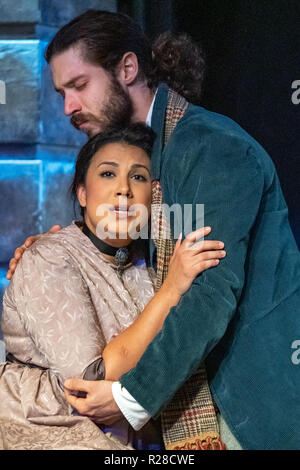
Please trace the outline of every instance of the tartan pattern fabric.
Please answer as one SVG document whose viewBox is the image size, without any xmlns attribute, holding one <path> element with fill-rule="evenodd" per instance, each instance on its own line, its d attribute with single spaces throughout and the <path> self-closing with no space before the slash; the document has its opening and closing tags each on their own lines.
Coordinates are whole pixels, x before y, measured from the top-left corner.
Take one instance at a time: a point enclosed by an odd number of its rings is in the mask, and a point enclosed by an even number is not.
<svg viewBox="0 0 300 470">
<path fill-rule="evenodd" d="M 220 437 L 217 419 L 213 401 L 210 391 L 206 374 L 205 366 L 201 365 L 199 369 L 190 377 L 176 393 L 170 402 L 161 414 L 161 420 L 164 443 L 167 450 L 225 450 L 226 448 Z M 152 226 L 154 230 L 154 241 L 157 251 L 157 272 L 155 290 L 159 290 L 168 272 L 168 268 L 174 247 L 170 229 L 163 211 L 163 199 L 161 186 L 159 181 L 155 180 L 152 184 Z M 183 116 L 188 105 L 188 101 L 169 88 L 168 101 L 166 112 L 164 142 L 165 146 L 177 123 Z"/>
<path fill-rule="evenodd" d="M 196 373 L 191 376 L 175 394 L 171 401 L 163 412 L 161 417 L 163 436 L 166 449 L 171 450 L 226 450 L 225 445 L 220 439 L 218 423 L 214 406 L 207 379 L 205 367 L 201 366 Z"/>
<path fill-rule="evenodd" d="M 174 245 L 171 234 L 170 228 L 167 223 L 163 209 L 162 189 L 159 181 L 156 180 L 152 182 L 152 226 L 155 230 L 154 241 L 157 251 L 157 265 L 156 290 L 159 290 L 167 274 L 170 260 L 173 253 Z M 183 116 L 188 105 L 188 102 L 181 96 L 169 88 L 168 103 L 166 114 L 164 136 L 164 143 L 165 146 L 177 123 Z"/>
<path fill-rule="evenodd" d="M 166 221 L 162 205 L 162 193 L 161 186 L 159 181 L 152 181 L 152 226 L 155 230 L 154 237 L 154 242 L 156 246 L 157 254 L 157 270 L 156 275 L 155 290 L 158 291 L 167 275 L 169 263 L 173 252 L 174 245 L 169 228 Z"/>
</svg>

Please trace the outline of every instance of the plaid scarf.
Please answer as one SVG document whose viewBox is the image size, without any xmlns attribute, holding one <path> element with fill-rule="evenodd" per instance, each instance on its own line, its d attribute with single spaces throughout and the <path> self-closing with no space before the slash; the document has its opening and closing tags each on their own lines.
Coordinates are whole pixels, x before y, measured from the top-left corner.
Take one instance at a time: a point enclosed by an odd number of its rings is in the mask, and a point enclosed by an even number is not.
<svg viewBox="0 0 300 470">
<path fill-rule="evenodd" d="M 225 450 L 226 448 L 220 437 L 217 419 L 213 401 L 210 391 L 204 364 L 202 364 L 198 370 L 190 377 L 176 393 L 161 415 L 162 431 L 166 450 Z M 157 292 L 167 275 L 169 263 L 173 252 L 174 246 L 170 230 L 163 212 L 163 202 L 160 181 L 152 181 L 152 204 L 154 208 L 152 212 L 152 226 L 155 231 L 154 241 L 157 251 L 157 274 L 155 288 Z M 186 111 L 189 102 L 172 90 L 169 90 L 165 122 L 164 144 L 166 144 L 175 127 Z"/>
</svg>

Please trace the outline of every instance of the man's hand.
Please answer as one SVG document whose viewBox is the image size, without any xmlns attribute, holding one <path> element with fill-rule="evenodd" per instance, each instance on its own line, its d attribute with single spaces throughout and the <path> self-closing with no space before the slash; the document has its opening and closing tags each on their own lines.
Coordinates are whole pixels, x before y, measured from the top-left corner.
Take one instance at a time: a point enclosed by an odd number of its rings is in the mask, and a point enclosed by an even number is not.
<svg viewBox="0 0 300 470">
<path fill-rule="evenodd" d="M 40 235 L 31 236 L 27 238 L 24 244 L 16 249 L 14 254 L 14 258 L 11 259 L 9 263 L 9 269 L 6 275 L 7 279 L 11 280 L 16 269 L 18 263 L 22 257 L 26 249 L 28 248 L 42 236 L 44 234 L 38 234 Z M 57 225 L 55 225 L 50 229 L 48 233 L 54 233 L 58 232 L 61 228 L 61 226 Z"/>
<path fill-rule="evenodd" d="M 103 424 L 112 425 L 124 417 L 113 397 L 112 390 L 112 381 L 101 380 L 99 381 L 89 381 L 78 379 L 69 379 L 64 383 L 66 400 L 81 414 L 88 417 L 96 423 L 99 424 Z M 85 399 L 74 395 L 77 392 L 85 392 L 86 394 Z"/>
</svg>

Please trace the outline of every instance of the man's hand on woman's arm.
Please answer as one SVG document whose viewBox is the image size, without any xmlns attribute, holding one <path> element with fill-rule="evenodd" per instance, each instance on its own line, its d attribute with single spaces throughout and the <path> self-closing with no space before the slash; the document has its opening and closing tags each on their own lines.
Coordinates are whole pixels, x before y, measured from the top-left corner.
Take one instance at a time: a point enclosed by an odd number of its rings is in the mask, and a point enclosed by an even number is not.
<svg viewBox="0 0 300 470">
<path fill-rule="evenodd" d="M 43 236 L 43 234 L 39 234 L 37 235 L 29 236 L 26 240 L 24 244 L 16 249 L 14 255 L 14 257 L 10 260 L 9 265 L 9 269 L 6 276 L 8 280 L 11 280 L 13 276 L 16 269 L 18 263 L 22 257 L 26 249 L 28 248 L 41 237 Z M 46 233 L 55 233 L 59 231 L 62 227 L 59 225 L 55 225 Z"/>
</svg>

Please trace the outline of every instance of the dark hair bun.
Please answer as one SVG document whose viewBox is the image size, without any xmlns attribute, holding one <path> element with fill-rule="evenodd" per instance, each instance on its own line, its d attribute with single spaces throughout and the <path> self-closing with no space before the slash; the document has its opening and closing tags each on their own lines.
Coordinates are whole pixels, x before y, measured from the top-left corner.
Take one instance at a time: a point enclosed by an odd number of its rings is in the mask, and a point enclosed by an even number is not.
<svg viewBox="0 0 300 470">
<path fill-rule="evenodd" d="M 200 104 L 205 67 L 204 53 L 200 45 L 196 44 L 188 35 L 184 34 L 177 36 L 173 36 L 169 31 L 160 35 L 155 41 L 152 47 L 154 62 L 155 64 L 153 74 L 158 82 L 166 82 L 170 87 L 183 96 L 189 101 L 195 104 Z"/>
</svg>

